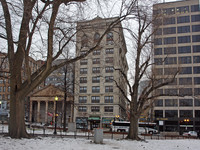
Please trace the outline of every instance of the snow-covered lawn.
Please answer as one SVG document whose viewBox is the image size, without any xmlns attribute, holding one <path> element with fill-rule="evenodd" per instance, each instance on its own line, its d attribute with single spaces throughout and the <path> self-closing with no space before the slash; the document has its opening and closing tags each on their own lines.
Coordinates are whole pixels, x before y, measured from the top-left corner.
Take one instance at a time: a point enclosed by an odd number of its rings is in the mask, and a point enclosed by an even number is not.
<svg viewBox="0 0 200 150">
<path fill-rule="evenodd" d="M 12 139 L 8 137 L 3 137 L 1 134 L 0 139 L 0 150 L 112 150 L 116 149 L 121 150 L 199 150 L 200 148 L 200 140 L 189 139 L 175 140 L 150 140 L 138 142 L 139 141 L 118 140 L 105 139 L 103 140 L 103 144 L 94 144 L 92 139 L 89 140 L 85 138 L 79 138 L 75 139 L 71 138 L 49 137 L 39 137 L 31 139 Z"/>
</svg>

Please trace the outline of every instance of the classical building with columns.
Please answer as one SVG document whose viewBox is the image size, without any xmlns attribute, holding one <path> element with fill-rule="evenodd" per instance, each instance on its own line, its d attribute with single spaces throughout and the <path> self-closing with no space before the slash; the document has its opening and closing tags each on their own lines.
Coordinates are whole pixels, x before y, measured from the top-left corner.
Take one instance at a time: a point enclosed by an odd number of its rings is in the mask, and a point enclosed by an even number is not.
<svg viewBox="0 0 200 150">
<path fill-rule="evenodd" d="M 64 103 L 64 91 L 53 85 L 48 85 L 42 89 L 37 91 L 30 95 L 30 111 L 29 120 L 30 122 L 45 123 L 50 124 L 54 122 L 55 120 L 55 116 L 56 104 L 57 102 L 57 112 L 58 116 L 57 121 L 58 126 L 61 126 L 61 124 L 63 121 L 63 113 L 64 107 L 63 109 Z M 67 122 L 71 122 L 73 118 L 73 109 L 72 111 L 73 105 L 73 98 L 72 96 L 68 96 L 67 99 L 67 112 L 66 114 Z M 56 103 L 55 97 L 58 97 L 58 99 Z"/>
</svg>

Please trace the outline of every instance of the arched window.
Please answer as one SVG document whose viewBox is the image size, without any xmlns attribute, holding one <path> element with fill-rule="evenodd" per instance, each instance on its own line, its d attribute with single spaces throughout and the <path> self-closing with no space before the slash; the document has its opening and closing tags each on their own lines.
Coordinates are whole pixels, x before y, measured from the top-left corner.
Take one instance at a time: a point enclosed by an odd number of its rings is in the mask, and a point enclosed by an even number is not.
<svg viewBox="0 0 200 150">
<path fill-rule="evenodd" d="M 106 42 L 107 40 L 107 44 L 113 44 L 113 34 L 114 33 L 110 32 L 108 34 L 107 32 L 107 37 Z"/>
<path fill-rule="evenodd" d="M 94 42 L 98 42 L 98 41 L 100 38 L 100 34 L 99 33 L 95 33 L 94 36 Z"/>
<path fill-rule="evenodd" d="M 84 34 L 81 39 L 81 47 L 87 47 L 88 45 L 88 37 Z"/>
</svg>

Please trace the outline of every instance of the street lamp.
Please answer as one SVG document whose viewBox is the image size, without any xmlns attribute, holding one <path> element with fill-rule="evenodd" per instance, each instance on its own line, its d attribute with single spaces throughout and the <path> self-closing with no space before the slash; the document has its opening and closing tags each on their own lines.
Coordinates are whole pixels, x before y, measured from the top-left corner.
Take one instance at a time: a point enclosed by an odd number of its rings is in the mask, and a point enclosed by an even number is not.
<svg viewBox="0 0 200 150">
<path fill-rule="evenodd" d="M 187 130 L 187 126 L 190 120 L 188 119 L 184 119 L 184 121 L 186 124 L 186 132 Z"/>
<path fill-rule="evenodd" d="M 58 118 L 57 109 L 57 105 L 58 97 L 56 95 L 55 100 L 56 104 L 55 113 L 55 123 L 54 134 L 57 134 L 56 130 L 57 126 L 57 116 Z"/>
</svg>

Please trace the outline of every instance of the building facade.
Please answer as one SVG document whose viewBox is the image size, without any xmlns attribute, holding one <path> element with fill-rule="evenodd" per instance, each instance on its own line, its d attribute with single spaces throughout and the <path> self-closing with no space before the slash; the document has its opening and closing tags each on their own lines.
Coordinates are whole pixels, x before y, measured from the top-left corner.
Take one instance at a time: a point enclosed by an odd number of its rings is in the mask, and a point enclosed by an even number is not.
<svg viewBox="0 0 200 150">
<path fill-rule="evenodd" d="M 117 87 L 115 81 L 117 82 L 120 87 L 126 91 L 126 85 L 121 76 L 119 71 L 114 69 L 119 69 L 123 70 L 126 75 L 128 67 L 125 55 L 127 51 L 124 39 L 121 23 L 118 23 L 112 30 L 106 33 L 101 42 L 99 46 L 91 53 L 87 57 L 76 62 L 75 67 L 75 94 L 74 120 L 77 124 L 77 128 L 87 128 L 92 129 L 98 127 L 108 127 L 111 121 L 115 119 L 126 119 L 126 101 L 123 95 Z M 76 55 L 78 56 L 84 54 L 92 47 L 96 44 L 101 36 L 107 28 L 116 18 L 103 19 L 99 17 L 92 20 L 80 22 L 77 23 L 77 29 L 78 31 L 77 36 Z"/>
<path fill-rule="evenodd" d="M 154 60 L 155 64 L 154 68 L 157 75 L 160 79 L 165 78 L 165 79 L 169 78 L 178 71 L 175 81 L 169 85 L 156 91 L 169 96 L 161 97 L 156 100 L 154 110 L 155 120 L 159 125 L 160 131 L 178 131 L 181 133 L 187 130 L 200 130 L 200 9 L 199 0 L 185 0 L 174 2 L 162 3 L 154 5 L 154 15 L 160 15 L 156 22 L 160 23 L 157 31 L 154 36 Z"/>
</svg>

